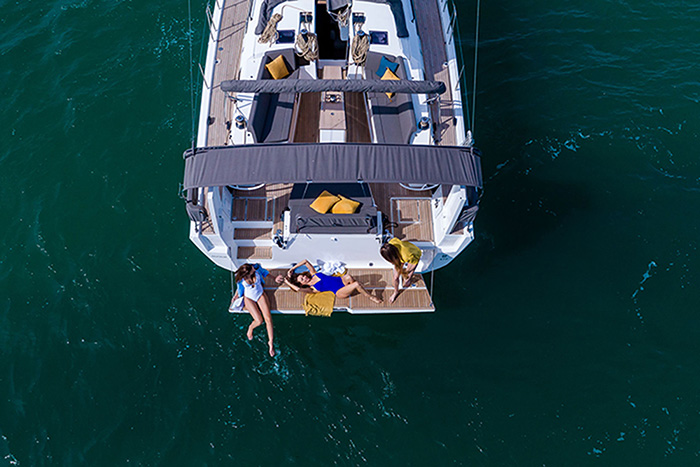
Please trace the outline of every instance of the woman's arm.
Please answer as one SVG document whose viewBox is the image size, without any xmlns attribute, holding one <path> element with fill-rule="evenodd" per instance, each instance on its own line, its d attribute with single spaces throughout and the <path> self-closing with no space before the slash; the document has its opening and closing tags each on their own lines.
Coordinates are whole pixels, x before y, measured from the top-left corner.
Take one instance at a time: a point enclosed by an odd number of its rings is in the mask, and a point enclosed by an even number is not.
<svg viewBox="0 0 700 467">
<path fill-rule="evenodd" d="M 304 294 L 312 293 L 315 291 L 309 287 L 299 287 L 293 284 L 286 278 L 284 278 L 283 282 L 289 286 L 292 290 L 296 292 L 300 292 Z M 284 277 L 282 276 L 278 276 L 278 278 L 280 277 Z"/>
<path fill-rule="evenodd" d="M 315 269 L 307 259 L 304 259 L 304 260 L 300 262 L 295 265 L 289 270 L 287 274 L 288 276 L 297 268 L 303 265 L 305 265 L 311 274 L 311 275 L 315 275 L 318 273 Z"/>
<path fill-rule="evenodd" d="M 406 279 L 404 283 L 404 288 L 408 287 L 411 283 L 413 278 L 414 273 L 417 267 L 417 264 L 406 263 L 408 264 L 405 266 L 405 270 L 407 274 Z"/>
</svg>

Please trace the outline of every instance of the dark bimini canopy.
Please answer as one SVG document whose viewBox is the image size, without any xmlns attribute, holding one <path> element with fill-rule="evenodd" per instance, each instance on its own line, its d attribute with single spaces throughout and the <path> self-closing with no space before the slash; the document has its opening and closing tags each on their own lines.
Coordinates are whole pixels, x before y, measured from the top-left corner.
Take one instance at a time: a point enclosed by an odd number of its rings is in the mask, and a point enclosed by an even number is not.
<svg viewBox="0 0 700 467">
<path fill-rule="evenodd" d="M 266 183 L 339 183 L 357 181 L 381 183 L 409 183 L 449 184 L 482 187 L 481 161 L 476 150 L 464 147 L 409 145 L 336 143 L 300 144 L 260 144 L 197 149 L 193 154 L 191 148 L 184 153 L 185 163 L 184 189 L 204 187 Z"/>
<path fill-rule="evenodd" d="M 264 79 L 262 80 L 230 80 L 221 82 L 221 90 L 229 92 L 262 93 L 306 93 L 330 91 L 347 92 L 388 92 L 410 94 L 442 94 L 447 90 L 444 82 L 434 81 L 390 80 L 362 80 L 358 79 L 348 80 L 340 80 L 286 79 L 276 80 Z"/>
</svg>

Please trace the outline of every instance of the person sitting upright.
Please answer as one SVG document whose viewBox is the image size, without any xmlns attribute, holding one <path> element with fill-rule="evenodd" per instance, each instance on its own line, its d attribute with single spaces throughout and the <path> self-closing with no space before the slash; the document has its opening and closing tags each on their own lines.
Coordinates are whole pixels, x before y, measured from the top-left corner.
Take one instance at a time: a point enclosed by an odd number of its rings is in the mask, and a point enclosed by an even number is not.
<svg viewBox="0 0 700 467">
<path fill-rule="evenodd" d="M 268 271 L 257 265 L 247 263 L 240 266 L 236 272 L 235 277 L 237 284 L 237 290 L 233 300 L 239 297 L 244 297 L 244 307 L 249 312 L 253 319 L 246 333 L 248 340 L 253 340 L 253 330 L 265 322 L 268 336 L 268 348 L 270 356 L 275 356 L 273 340 L 273 326 L 269 303 L 269 301 L 263 288 L 264 277 L 268 275 Z"/>
</svg>

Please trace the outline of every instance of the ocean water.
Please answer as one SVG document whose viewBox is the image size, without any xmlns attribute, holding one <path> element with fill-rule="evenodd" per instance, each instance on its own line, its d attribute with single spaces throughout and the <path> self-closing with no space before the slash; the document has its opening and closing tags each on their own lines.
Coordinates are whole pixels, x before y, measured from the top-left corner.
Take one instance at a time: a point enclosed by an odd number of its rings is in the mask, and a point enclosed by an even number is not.
<svg viewBox="0 0 700 467">
<path fill-rule="evenodd" d="M 476 226 L 477 240 L 453 264 L 435 274 L 436 314 L 415 316 L 333 317 L 327 320 L 276 316 L 277 357 L 266 357 L 263 331 L 250 344 L 243 335 L 250 318 L 227 314 L 231 276 L 208 261 L 187 239 L 188 221 L 177 191 L 183 168 L 181 154 L 191 139 L 189 30 L 196 60 L 202 56 L 205 2 L 193 0 L 190 28 L 187 2 L 105 0 L 0 1 L 0 295 L 0 465 L 698 465 L 700 461 L 700 303 L 698 268 L 699 213 L 700 5 L 682 0 L 656 1 L 482 2 L 475 136 L 483 155 L 485 193 Z M 463 56 L 471 63 L 474 47 L 475 1 L 458 1 Z"/>
</svg>

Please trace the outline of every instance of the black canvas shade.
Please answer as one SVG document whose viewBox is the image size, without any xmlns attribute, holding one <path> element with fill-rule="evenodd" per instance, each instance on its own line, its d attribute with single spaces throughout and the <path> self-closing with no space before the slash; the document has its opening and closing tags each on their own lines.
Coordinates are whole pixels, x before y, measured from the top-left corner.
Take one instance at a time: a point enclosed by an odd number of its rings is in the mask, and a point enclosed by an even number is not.
<svg viewBox="0 0 700 467">
<path fill-rule="evenodd" d="M 265 144 L 230 146 L 211 148 L 198 148 L 194 152 L 190 149 L 184 153 L 185 165 L 184 189 L 203 187 L 268 183 L 338 183 L 358 181 L 379 183 L 448 184 L 482 187 L 480 158 L 477 151 L 471 148 L 442 146 L 338 143 L 322 143 L 318 144 Z"/>
</svg>

